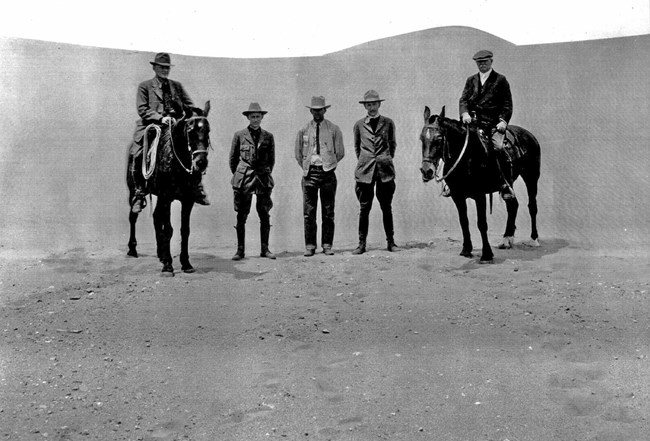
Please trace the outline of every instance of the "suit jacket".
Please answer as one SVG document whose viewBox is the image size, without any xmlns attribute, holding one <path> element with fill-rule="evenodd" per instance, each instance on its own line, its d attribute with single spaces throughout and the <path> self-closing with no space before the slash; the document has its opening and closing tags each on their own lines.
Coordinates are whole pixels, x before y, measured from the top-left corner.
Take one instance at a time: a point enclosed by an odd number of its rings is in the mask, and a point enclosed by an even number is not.
<svg viewBox="0 0 650 441">
<path fill-rule="evenodd" d="M 508 124 L 512 116 L 513 108 L 512 97 L 510 87 L 506 77 L 492 70 L 484 85 L 481 87 L 479 74 L 472 75 L 467 80 L 459 102 L 459 111 L 461 115 L 465 112 L 476 112 L 479 122 L 492 126 L 496 125 L 501 118 Z"/>
<path fill-rule="evenodd" d="M 395 177 L 395 171 L 393 160 L 396 148 L 395 127 L 394 122 L 389 118 L 379 115 L 379 120 L 375 131 L 373 131 L 369 123 L 369 116 L 358 121 L 353 127 L 355 151 L 358 161 L 355 171 L 355 178 L 357 182 L 366 183 L 372 183 L 375 178 L 385 182 L 392 181 Z"/>
<path fill-rule="evenodd" d="M 139 144 L 143 137 L 144 131 L 147 126 L 152 123 L 160 123 L 163 116 L 168 116 L 163 105 L 163 95 L 161 82 L 156 76 L 152 79 L 144 81 L 138 86 L 136 101 L 136 105 L 138 114 L 140 118 L 137 122 L 136 130 L 134 136 L 134 141 Z M 172 101 L 182 106 L 192 106 L 194 105 L 191 99 L 180 82 L 169 80 Z"/>
<path fill-rule="evenodd" d="M 334 170 L 337 166 L 338 162 L 345 156 L 342 132 L 339 127 L 328 120 L 324 119 L 319 128 L 320 154 L 323 164 L 323 170 L 326 171 Z M 316 152 L 316 123 L 312 119 L 307 125 L 298 131 L 295 143 L 295 157 L 298 163 L 303 169 L 303 175 L 307 176 L 310 168 L 312 155 Z"/>
<path fill-rule="evenodd" d="M 246 128 L 235 133 L 232 141 L 229 160 L 230 169 L 233 174 L 231 181 L 232 187 L 248 193 L 271 191 L 274 186 L 274 182 L 271 175 L 275 161 L 275 147 L 274 138 L 272 134 L 262 128 L 258 144 L 255 144 L 248 128 Z"/>
</svg>

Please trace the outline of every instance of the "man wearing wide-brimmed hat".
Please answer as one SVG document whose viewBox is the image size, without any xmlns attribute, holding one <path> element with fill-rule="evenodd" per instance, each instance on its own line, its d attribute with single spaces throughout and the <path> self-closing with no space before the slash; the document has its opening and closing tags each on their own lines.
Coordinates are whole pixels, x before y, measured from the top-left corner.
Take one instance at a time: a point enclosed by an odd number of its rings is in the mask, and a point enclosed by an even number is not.
<svg viewBox="0 0 650 441">
<path fill-rule="evenodd" d="M 248 110 L 241 112 L 249 121 L 248 127 L 235 133 L 232 141 L 229 162 L 230 168 L 233 175 L 231 182 L 234 193 L 234 207 L 237 217 L 236 231 L 237 235 L 237 250 L 232 260 L 242 260 L 245 255 L 245 226 L 252 203 L 252 197 L 256 194 L 256 208 L 260 221 L 261 257 L 275 259 L 275 255 L 269 250 L 270 220 L 270 211 L 273 206 L 271 195 L 274 185 L 274 181 L 271 174 L 275 163 L 275 149 L 274 136 L 269 132 L 261 128 L 262 119 L 267 112 L 262 109 L 259 103 L 255 102 L 249 104 Z"/>
<path fill-rule="evenodd" d="M 367 116 L 355 123 L 353 130 L 355 151 L 358 161 L 355 172 L 355 190 L 360 206 L 358 234 L 359 232 L 359 244 L 352 254 L 362 254 L 366 252 L 366 243 L 369 226 L 369 216 L 375 194 L 382 210 L 383 225 L 386 237 L 388 251 L 398 251 L 399 249 L 394 240 L 394 230 L 392 208 L 392 200 L 396 188 L 395 179 L 395 170 L 393 159 L 395 155 L 396 143 L 395 124 L 391 119 L 379 114 L 379 108 L 384 100 L 379 98 L 378 92 L 369 89 L 364 95 L 363 99 L 359 103 L 363 104 L 367 112 Z"/>
<path fill-rule="evenodd" d="M 303 170 L 302 186 L 303 196 L 304 231 L 306 251 L 304 255 L 308 257 L 315 255 L 317 232 L 316 214 L 320 191 L 320 197 L 322 217 L 322 225 L 321 244 L 325 255 L 334 255 L 332 249 L 335 226 L 335 197 L 337 186 L 337 180 L 335 170 L 339 161 L 345 156 L 342 133 L 339 127 L 323 117 L 330 106 L 323 96 L 313 96 L 308 107 L 313 118 L 302 128 L 298 132 L 295 143 L 295 158 Z"/>
<path fill-rule="evenodd" d="M 493 52 L 486 50 L 480 50 L 473 57 L 479 72 L 467 78 L 459 103 L 460 116 L 463 123 L 468 124 L 475 120 L 478 126 L 491 141 L 491 146 L 493 150 L 494 163 L 501 181 L 500 188 L 500 193 L 504 200 L 516 198 L 512 189 L 511 164 L 509 155 L 503 147 L 504 135 L 513 112 L 513 104 L 510 86 L 505 76 L 494 71 L 492 67 L 493 59 Z"/>
<path fill-rule="evenodd" d="M 151 124 L 155 124 L 161 127 L 161 134 L 160 145 L 170 141 L 169 125 L 177 118 L 183 116 L 176 114 L 175 103 L 177 108 L 193 107 L 193 102 L 180 82 L 172 80 L 168 78 L 172 66 L 170 54 L 166 53 L 158 53 L 150 63 L 156 76 L 139 84 L 136 99 L 137 112 L 140 117 L 137 123 L 133 141 L 130 150 L 132 157 L 130 171 L 135 187 L 135 195 L 131 203 L 133 213 L 139 213 L 146 204 L 145 197 L 147 193 L 146 185 L 142 172 L 142 162 L 143 140 L 146 128 Z M 203 205 L 210 205 L 203 188 L 200 174 L 196 179 L 193 192 L 196 203 Z"/>
</svg>

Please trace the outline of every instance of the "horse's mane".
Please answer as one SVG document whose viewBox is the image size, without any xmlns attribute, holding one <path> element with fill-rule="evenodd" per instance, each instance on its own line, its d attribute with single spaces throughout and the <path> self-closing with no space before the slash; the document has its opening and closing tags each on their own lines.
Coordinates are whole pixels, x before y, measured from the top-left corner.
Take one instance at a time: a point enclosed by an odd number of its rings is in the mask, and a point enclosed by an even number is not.
<svg viewBox="0 0 650 441">
<path fill-rule="evenodd" d="M 447 118 L 443 116 L 438 116 L 439 123 L 443 128 L 452 130 L 458 134 L 465 134 L 465 128 L 464 124 L 460 121 Z"/>
</svg>

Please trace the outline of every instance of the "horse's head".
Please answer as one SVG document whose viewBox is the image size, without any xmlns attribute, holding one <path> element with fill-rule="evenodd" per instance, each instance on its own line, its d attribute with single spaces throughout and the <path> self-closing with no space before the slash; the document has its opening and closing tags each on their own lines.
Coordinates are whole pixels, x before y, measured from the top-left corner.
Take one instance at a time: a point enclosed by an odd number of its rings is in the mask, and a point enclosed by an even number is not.
<svg viewBox="0 0 650 441">
<path fill-rule="evenodd" d="M 421 168 L 422 178 L 424 182 L 428 182 L 433 179 L 439 162 L 443 155 L 443 148 L 445 140 L 444 131 L 440 124 L 445 114 L 445 107 L 443 107 L 440 115 L 432 115 L 428 106 L 425 106 L 424 115 L 424 126 L 421 133 L 420 138 L 422 145 L 422 161 Z"/>
<path fill-rule="evenodd" d="M 207 101 L 204 109 L 194 107 L 185 109 L 183 118 L 179 121 L 178 126 L 182 131 L 183 137 L 186 141 L 188 151 L 191 157 L 191 171 L 194 173 L 204 173 L 208 165 L 208 150 L 211 146 L 209 137 L 210 127 L 207 117 L 210 109 L 210 102 Z"/>
</svg>

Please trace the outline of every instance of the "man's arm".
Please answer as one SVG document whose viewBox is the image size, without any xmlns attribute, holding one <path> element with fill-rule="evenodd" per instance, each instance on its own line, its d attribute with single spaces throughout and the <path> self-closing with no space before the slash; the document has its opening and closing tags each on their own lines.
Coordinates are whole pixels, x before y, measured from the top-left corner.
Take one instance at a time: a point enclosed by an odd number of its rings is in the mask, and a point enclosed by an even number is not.
<svg viewBox="0 0 650 441">
<path fill-rule="evenodd" d="M 136 98 L 136 104 L 137 112 L 143 122 L 147 123 L 150 122 L 155 122 L 160 123 L 163 116 L 153 109 L 152 110 L 149 95 L 149 88 L 147 82 L 142 82 L 138 87 Z"/>
<path fill-rule="evenodd" d="M 354 144 L 355 152 L 357 159 L 358 159 L 360 155 L 360 151 L 361 137 L 360 132 L 359 123 L 356 123 L 353 129 L 354 139 Z"/>
<path fill-rule="evenodd" d="M 396 136 L 395 132 L 396 130 L 394 122 L 391 120 L 389 127 L 388 135 L 389 139 L 387 140 L 388 142 L 389 151 L 391 158 L 394 158 L 396 149 Z"/>
<path fill-rule="evenodd" d="M 295 158 L 297 162 L 302 169 L 303 165 L 303 133 L 304 133 L 302 129 L 300 129 L 297 134 L 297 136 L 295 142 L 295 147 L 294 151 L 295 155 Z"/>
<path fill-rule="evenodd" d="M 236 170 L 239 160 L 240 153 L 239 148 L 239 137 L 236 132 L 231 143 L 231 148 L 229 158 L 229 164 L 232 174 L 234 174 Z"/>
<path fill-rule="evenodd" d="M 345 154 L 345 151 L 342 132 L 338 126 L 334 125 L 335 130 L 334 131 L 334 147 L 335 155 L 337 159 L 337 162 L 342 160 Z"/>
<path fill-rule="evenodd" d="M 512 117 L 513 109 L 513 103 L 511 91 L 509 83 L 505 77 L 502 77 L 502 79 L 499 90 L 502 97 L 503 102 L 503 106 L 499 115 L 499 119 L 503 120 L 507 125 Z"/>
</svg>

